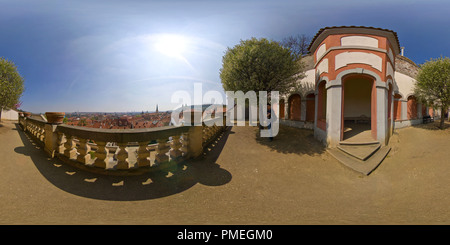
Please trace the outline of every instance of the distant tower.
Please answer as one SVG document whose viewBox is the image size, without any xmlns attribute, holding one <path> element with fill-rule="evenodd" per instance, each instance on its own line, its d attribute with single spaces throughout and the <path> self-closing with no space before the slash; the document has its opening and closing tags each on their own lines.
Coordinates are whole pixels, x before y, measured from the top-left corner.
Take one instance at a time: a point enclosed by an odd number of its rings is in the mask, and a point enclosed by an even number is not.
<svg viewBox="0 0 450 245">
<path fill-rule="evenodd" d="M 158 103 L 156 106 L 156 113 L 158 113 Z"/>
</svg>

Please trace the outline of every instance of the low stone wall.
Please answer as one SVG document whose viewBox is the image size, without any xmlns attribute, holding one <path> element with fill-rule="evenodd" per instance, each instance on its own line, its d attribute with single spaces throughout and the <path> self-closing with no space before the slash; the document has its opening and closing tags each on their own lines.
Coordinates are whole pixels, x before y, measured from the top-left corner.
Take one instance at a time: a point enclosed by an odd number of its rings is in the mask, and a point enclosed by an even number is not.
<svg viewBox="0 0 450 245">
<path fill-rule="evenodd" d="M 325 146 L 327 146 L 327 135 L 325 131 L 317 127 L 315 127 L 314 133 L 314 137 L 319 141 Z"/>
<path fill-rule="evenodd" d="M 312 122 L 300 121 L 288 120 L 280 119 L 280 124 L 292 127 L 300 128 L 309 129 L 313 130 L 314 128 L 314 123 Z"/>
<path fill-rule="evenodd" d="M 406 120 L 399 120 L 394 122 L 394 128 L 397 129 L 411 126 L 421 124 L 423 123 L 423 119 L 421 117 L 420 119 Z"/>
</svg>

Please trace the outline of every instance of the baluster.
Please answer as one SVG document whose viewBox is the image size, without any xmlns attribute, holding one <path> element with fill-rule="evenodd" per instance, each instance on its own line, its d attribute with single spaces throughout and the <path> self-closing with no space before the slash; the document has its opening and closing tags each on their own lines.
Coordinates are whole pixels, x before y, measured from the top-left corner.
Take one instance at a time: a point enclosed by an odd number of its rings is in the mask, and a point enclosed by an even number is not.
<svg viewBox="0 0 450 245">
<path fill-rule="evenodd" d="M 103 168 L 105 169 L 109 160 L 109 156 L 108 158 L 109 151 L 106 147 L 106 142 L 96 141 L 97 147 L 98 148 L 96 152 L 95 153 L 96 158 L 94 162 L 94 166 L 96 167 Z"/>
<path fill-rule="evenodd" d="M 219 128 L 215 123 L 213 126 L 214 133 L 213 136 L 215 137 L 218 133 L 219 132 Z"/>
<path fill-rule="evenodd" d="M 44 142 L 45 138 L 45 128 L 43 127 L 41 128 L 40 129 L 40 139 L 39 137 L 40 141 Z"/>
<path fill-rule="evenodd" d="M 138 142 L 139 146 L 138 151 L 137 150 L 138 157 L 137 161 L 138 167 L 145 167 L 150 166 L 150 162 L 149 158 L 150 156 L 150 151 L 146 149 L 150 141 L 146 141 L 142 142 Z"/>
<path fill-rule="evenodd" d="M 166 154 L 170 149 L 167 143 L 167 139 L 158 139 L 157 141 L 158 143 L 156 148 L 155 165 L 159 165 L 160 164 L 168 161 L 169 159 L 169 158 Z"/>
<path fill-rule="evenodd" d="M 182 153 L 182 156 L 186 157 L 188 154 L 189 148 L 188 150 L 189 140 L 189 134 L 187 133 L 183 133 L 182 135 L 182 139 L 181 144 L 182 142 L 182 147 L 180 149 Z"/>
<path fill-rule="evenodd" d="M 182 145 L 180 141 L 180 135 L 175 135 L 177 136 L 172 136 L 172 141 L 170 145 L 171 149 L 169 155 L 170 153 L 171 160 L 178 161 L 181 159 L 182 153 L 180 149 Z"/>
<path fill-rule="evenodd" d="M 35 134 L 34 134 L 37 140 L 38 138 L 38 141 L 40 136 L 39 127 L 36 125 L 34 125 L 34 130 Z"/>
<path fill-rule="evenodd" d="M 88 140 L 87 139 L 79 138 L 79 144 L 78 151 L 79 155 L 77 157 L 77 161 L 78 161 L 84 164 L 89 164 L 91 160 L 91 156 L 89 153 L 91 148 L 88 144 Z"/>
<path fill-rule="evenodd" d="M 58 134 L 57 147 L 57 152 L 61 154 L 64 154 L 65 147 L 64 146 L 65 141 L 64 140 L 64 134 L 60 132 L 56 133 Z"/>
<path fill-rule="evenodd" d="M 64 143 L 65 151 L 64 149 L 64 154 L 67 158 L 72 159 L 76 158 L 76 154 L 77 152 L 76 148 L 76 144 L 75 144 L 71 135 L 66 135 L 66 142 Z"/>
<path fill-rule="evenodd" d="M 214 129 L 214 125 L 212 126 L 207 127 L 209 128 L 209 135 L 208 139 L 210 140 L 214 135 L 215 131 Z"/>
<path fill-rule="evenodd" d="M 129 169 L 128 154 L 128 150 L 126 149 L 127 145 L 127 143 L 117 143 L 117 144 L 119 148 L 117 153 L 117 157 L 118 161 L 116 167 L 118 169 Z"/>
</svg>

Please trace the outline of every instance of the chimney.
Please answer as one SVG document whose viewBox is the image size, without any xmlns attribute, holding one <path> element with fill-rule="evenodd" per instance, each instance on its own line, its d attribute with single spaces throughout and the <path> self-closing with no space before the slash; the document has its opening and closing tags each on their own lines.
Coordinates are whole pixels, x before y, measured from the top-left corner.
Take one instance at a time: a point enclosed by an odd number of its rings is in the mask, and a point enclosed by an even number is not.
<svg viewBox="0 0 450 245">
<path fill-rule="evenodd" d="M 405 47 L 401 47 L 401 56 L 404 56 L 404 51 Z"/>
</svg>

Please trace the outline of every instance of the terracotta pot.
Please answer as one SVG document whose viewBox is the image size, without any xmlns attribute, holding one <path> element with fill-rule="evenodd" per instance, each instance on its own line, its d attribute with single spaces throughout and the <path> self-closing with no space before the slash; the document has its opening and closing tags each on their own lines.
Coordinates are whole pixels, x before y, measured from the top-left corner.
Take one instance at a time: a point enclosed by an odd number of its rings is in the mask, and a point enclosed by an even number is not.
<svg viewBox="0 0 450 245">
<path fill-rule="evenodd" d="M 23 113 L 25 117 L 30 117 L 31 115 L 31 113 L 29 112 L 25 112 Z"/>
<path fill-rule="evenodd" d="M 47 122 L 50 123 L 63 123 L 63 120 L 65 116 L 65 113 L 63 112 L 46 112 L 45 114 L 47 118 Z"/>
</svg>

